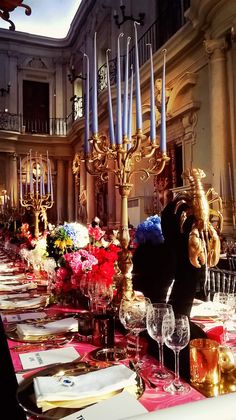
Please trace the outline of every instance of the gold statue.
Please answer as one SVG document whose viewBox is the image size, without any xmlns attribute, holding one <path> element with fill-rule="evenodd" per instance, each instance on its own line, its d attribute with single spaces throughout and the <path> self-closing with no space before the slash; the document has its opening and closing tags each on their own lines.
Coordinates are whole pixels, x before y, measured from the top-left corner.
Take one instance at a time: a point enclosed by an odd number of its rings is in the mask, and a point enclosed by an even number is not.
<svg viewBox="0 0 236 420">
<path fill-rule="evenodd" d="M 206 176 L 203 170 L 194 168 L 185 171 L 182 176 L 188 180 L 190 185 L 189 190 L 179 194 L 179 201 L 177 195 L 177 203 L 175 209 L 175 213 L 181 204 L 186 203 L 189 210 L 182 212 L 181 219 L 181 226 L 190 214 L 193 215 L 195 220 L 189 235 L 189 245 L 188 249 L 190 262 L 194 266 L 198 268 L 205 264 L 209 267 L 217 265 L 220 257 L 220 239 L 216 230 L 211 223 L 210 218 L 211 214 L 217 216 L 219 220 L 219 230 L 221 233 L 223 224 L 222 207 L 222 200 L 212 187 L 205 194 L 202 184 L 202 179 Z M 219 205 L 219 210 L 214 210 L 210 208 L 210 204 L 217 202 Z"/>
</svg>

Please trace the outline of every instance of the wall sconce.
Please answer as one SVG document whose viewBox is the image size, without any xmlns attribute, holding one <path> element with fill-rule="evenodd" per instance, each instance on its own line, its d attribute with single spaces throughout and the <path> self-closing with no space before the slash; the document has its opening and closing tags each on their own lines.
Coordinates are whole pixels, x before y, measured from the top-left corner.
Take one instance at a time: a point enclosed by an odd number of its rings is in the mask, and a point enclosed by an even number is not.
<svg viewBox="0 0 236 420">
<path fill-rule="evenodd" d="M 0 88 L 0 93 L 2 97 L 5 96 L 5 95 L 10 93 L 10 88 L 11 86 L 10 81 L 7 86 L 7 88 Z"/>
<path fill-rule="evenodd" d="M 31 15 L 31 8 L 23 3 L 23 0 L 5 0 L 0 2 L 0 18 L 10 23 L 9 31 L 10 30 L 15 31 L 15 26 L 13 22 L 10 19 L 10 12 L 14 11 L 16 9 L 14 8 L 20 7 L 25 8 L 25 13 L 27 16 Z"/>
<path fill-rule="evenodd" d="M 125 22 L 129 20 L 138 22 L 142 27 L 144 24 L 145 13 L 139 13 L 139 18 L 134 18 L 133 15 L 125 15 L 125 5 L 124 5 L 122 0 L 120 2 L 121 18 L 120 22 L 119 20 L 119 16 L 116 10 L 114 10 L 114 14 L 113 15 L 115 22 L 115 23 L 118 27 L 119 28 Z"/>
<path fill-rule="evenodd" d="M 81 74 L 77 75 L 75 70 L 74 66 L 71 66 L 70 71 L 69 75 L 68 73 L 68 78 L 70 82 L 71 83 L 72 83 L 77 79 L 87 80 L 86 79 L 86 77 L 83 77 Z"/>
</svg>

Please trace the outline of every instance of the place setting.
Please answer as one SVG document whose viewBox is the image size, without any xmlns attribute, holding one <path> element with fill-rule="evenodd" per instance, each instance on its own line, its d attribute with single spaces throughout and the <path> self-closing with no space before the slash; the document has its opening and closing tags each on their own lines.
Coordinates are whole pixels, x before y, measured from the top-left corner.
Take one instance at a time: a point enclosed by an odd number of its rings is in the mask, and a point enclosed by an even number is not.
<svg viewBox="0 0 236 420">
<path fill-rule="evenodd" d="M 34 374 L 22 382 L 19 386 L 17 392 L 17 399 L 28 415 L 38 419 L 59 419 L 77 412 L 81 409 L 104 400 L 111 398 L 115 395 L 122 393 L 124 390 L 139 400 L 144 391 L 144 385 L 137 373 L 133 371 L 124 365 L 110 365 L 100 368 L 99 365 L 78 360 L 77 362 L 55 364 Z"/>
<path fill-rule="evenodd" d="M 76 332 L 78 332 L 78 320 L 73 317 L 64 317 L 66 318 L 48 320 L 43 318 L 42 320 L 34 322 L 24 322 L 18 323 L 8 326 L 5 330 L 8 338 L 14 341 L 26 343 L 41 343 L 54 344 L 61 343 L 59 344 L 67 343 L 73 339 Z"/>
</svg>

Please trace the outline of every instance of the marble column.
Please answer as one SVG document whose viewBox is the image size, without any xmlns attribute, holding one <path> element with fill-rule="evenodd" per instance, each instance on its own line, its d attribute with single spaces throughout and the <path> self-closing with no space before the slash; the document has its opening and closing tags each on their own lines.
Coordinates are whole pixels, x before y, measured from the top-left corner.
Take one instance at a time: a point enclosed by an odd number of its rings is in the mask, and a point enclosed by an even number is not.
<svg viewBox="0 0 236 420">
<path fill-rule="evenodd" d="M 211 165 L 212 185 L 216 191 L 222 195 L 224 200 L 229 201 L 230 191 L 228 165 L 231 152 L 230 141 L 230 118 L 228 106 L 228 99 L 226 57 L 226 44 L 224 39 L 219 39 L 217 40 L 206 40 L 205 45 L 206 51 L 209 57 L 210 71 L 210 89 L 209 89 L 211 129 Z M 227 205 L 224 210 L 225 228 L 229 223 L 229 218 L 230 210 Z"/>
<path fill-rule="evenodd" d="M 64 162 L 62 159 L 58 159 L 57 162 L 57 190 L 56 194 L 57 202 L 56 200 L 57 210 L 57 224 L 60 224 L 64 222 L 64 204 L 65 200 L 64 187 L 64 171 Z"/>
<path fill-rule="evenodd" d="M 74 192 L 73 185 L 74 183 L 72 169 L 72 161 L 70 160 L 68 161 L 67 174 L 67 221 L 69 222 L 73 222 L 74 220 Z"/>
</svg>

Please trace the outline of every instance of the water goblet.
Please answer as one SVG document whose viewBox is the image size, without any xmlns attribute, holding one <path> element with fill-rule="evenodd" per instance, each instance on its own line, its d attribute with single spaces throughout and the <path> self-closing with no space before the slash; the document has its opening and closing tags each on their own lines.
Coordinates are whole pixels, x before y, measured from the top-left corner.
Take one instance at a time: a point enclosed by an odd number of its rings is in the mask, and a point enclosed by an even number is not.
<svg viewBox="0 0 236 420">
<path fill-rule="evenodd" d="M 235 297 L 233 293 L 217 292 L 216 292 L 213 297 L 213 301 L 215 304 L 215 309 L 217 314 L 222 321 L 223 327 L 223 343 L 224 345 L 227 341 L 228 337 L 227 336 L 227 326 L 226 324 L 230 317 L 235 311 Z"/>
<path fill-rule="evenodd" d="M 190 329 L 189 320 L 186 315 L 177 315 L 174 317 L 170 314 L 166 314 L 163 319 L 162 330 L 165 345 L 173 351 L 175 356 L 175 375 L 173 381 L 163 386 L 164 390 L 172 394 L 180 394 L 182 395 L 188 393 L 191 389 L 189 385 L 184 383 L 180 380 L 179 371 L 179 355 L 180 351 L 188 345 L 190 338 Z"/>
<path fill-rule="evenodd" d="M 158 360 L 159 358 L 159 364 L 156 370 L 153 366 L 152 371 L 153 375 L 152 380 L 156 379 L 159 380 L 164 380 L 173 377 L 172 373 L 167 370 L 164 366 L 164 360 L 163 351 L 164 341 L 162 331 L 162 325 L 164 316 L 168 314 L 172 315 L 174 318 L 174 314 L 173 310 L 172 305 L 165 303 L 154 303 L 149 305 L 147 312 L 147 329 L 148 333 L 158 344 L 159 355 Z"/>
<path fill-rule="evenodd" d="M 124 327 L 130 332 L 132 332 L 136 339 L 135 359 L 135 363 L 137 367 L 141 367 L 142 363 L 140 356 L 139 340 L 139 336 L 140 332 L 146 330 L 146 318 L 148 306 L 151 304 L 150 299 L 143 296 L 135 297 L 129 300 L 124 298 L 120 302 L 119 314 L 119 318 Z"/>
</svg>

